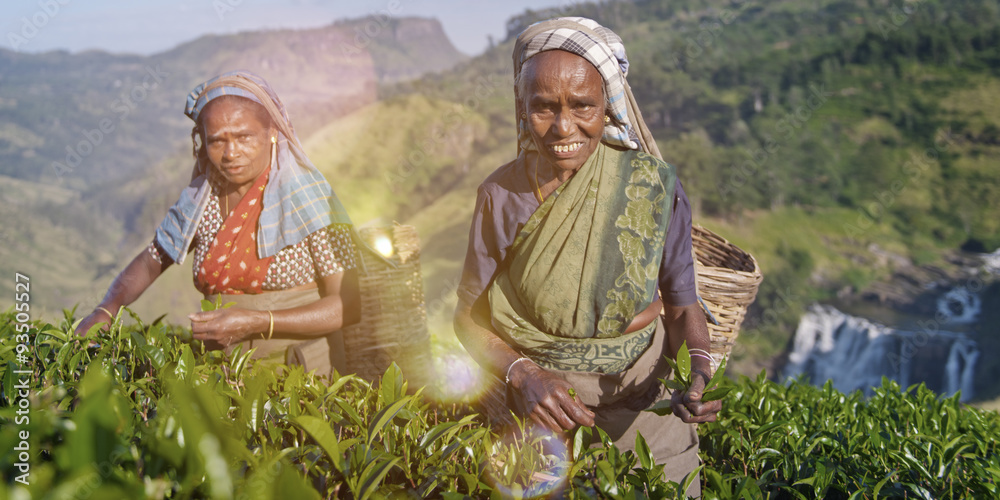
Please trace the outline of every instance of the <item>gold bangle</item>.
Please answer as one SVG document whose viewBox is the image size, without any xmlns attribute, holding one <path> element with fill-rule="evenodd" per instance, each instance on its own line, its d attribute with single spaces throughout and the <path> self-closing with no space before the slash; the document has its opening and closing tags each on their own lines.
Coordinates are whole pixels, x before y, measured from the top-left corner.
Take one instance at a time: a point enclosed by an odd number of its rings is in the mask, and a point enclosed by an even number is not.
<svg viewBox="0 0 1000 500">
<path fill-rule="evenodd" d="M 511 380 L 510 379 L 510 373 L 512 368 L 518 363 L 525 360 L 532 361 L 527 357 L 520 357 L 511 363 L 508 367 L 506 373 L 505 379 L 507 384 L 510 384 Z"/>
<path fill-rule="evenodd" d="M 103 307 L 99 306 L 95 307 L 95 310 L 99 310 L 105 313 L 113 320 L 116 316 L 117 315 L 113 314 L 107 309 Z"/>
<path fill-rule="evenodd" d="M 268 309 L 269 319 L 269 327 L 267 335 L 265 339 L 269 340 L 272 338 L 274 326 L 274 320 L 272 312 Z"/>
</svg>

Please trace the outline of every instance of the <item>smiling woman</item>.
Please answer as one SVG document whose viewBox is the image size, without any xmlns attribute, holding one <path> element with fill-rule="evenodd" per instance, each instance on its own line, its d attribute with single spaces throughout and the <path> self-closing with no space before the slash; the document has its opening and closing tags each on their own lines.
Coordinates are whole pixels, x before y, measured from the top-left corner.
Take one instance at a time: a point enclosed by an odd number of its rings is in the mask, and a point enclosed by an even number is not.
<svg viewBox="0 0 1000 500">
<path fill-rule="evenodd" d="M 583 426 L 601 426 L 621 449 L 634 449 L 639 432 L 669 479 L 679 482 L 698 465 L 698 438 L 692 423 L 713 421 L 722 404 L 718 401 L 702 403 L 701 397 L 712 370 L 707 355 L 692 356 L 692 384 L 687 391 L 667 394 L 658 379 L 671 376 L 665 356 L 675 357 L 683 342 L 692 352 L 710 349 L 706 318 L 696 301 L 689 203 L 671 165 L 662 161 L 625 80 L 628 64 L 620 37 L 588 18 L 561 18 L 534 24 L 518 36 L 513 55 L 519 147 L 517 159 L 497 169 L 480 185 L 455 316 L 455 333 L 482 366 L 506 382 L 507 405 L 516 413 L 555 433 Z M 674 414 L 663 418 L 642 410 L 669 398 Z M 697 495 L 699 482 L 695 481 L 687 493 Z"/>
<path fill-rule="evenodd" d="M 189 97 L 185 113 L 196 123 L 191 133 L 196 161 L 191 181 L 157 229 L 155 239 L 115 279 L 100 305 L 80 323 L 76 331 L 82 334 L 95 325 L 108 322 L 120 307 L 132 303 L 166 268 L 193 253 L 194 283 L 207 299 L 236 303 L 235 307 L 189 315 L 194 338 L 204 341 L 209 348 L 231 349 L 238 344 L 256 348 L 255 357 L 287 361 L 304 358 L 300 350 L 309 346 L 330 352 L 327 361 L 306 368 L 328 373 L 338 359 L 343 359 L 342 342 L 336 331 L 359 320 L 358 289 L 350 221 L 328 183 L 305 156 L 280 100 L 263 79 L 244 71 L 220 76 L 197 87 Z M 314 344 L 326 340 L 327 346 Z"/>
</svg>

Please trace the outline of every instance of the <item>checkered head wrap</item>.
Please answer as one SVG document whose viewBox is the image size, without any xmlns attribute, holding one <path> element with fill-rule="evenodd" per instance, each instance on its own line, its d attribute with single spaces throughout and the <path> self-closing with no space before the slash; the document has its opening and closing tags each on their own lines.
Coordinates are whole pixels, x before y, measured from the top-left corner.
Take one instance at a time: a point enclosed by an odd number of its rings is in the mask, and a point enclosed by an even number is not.
<svg viewBox="0 0 1000 500">
<path fill-rule="evenodd" d="M 626 80 L 629 64 L 622 39 L 611 30 L 590 19 L 581 17 L 563 17 L 535 23 L 527 28 L 518 36 L 513 53 L 513 64 L 516 82 L 525 61 L 541 52 L 551 50 L 563 50 L 583 57 L 598 70 L 604 83 L 604 90 L 611 107 L 607 112 L 616 119 L 606 125 L 602 139 L 605 143 L 631 149 L 642 149 L 659 157 L 659 152 L 642 119 L 629 86 Z M 525 121 L 522 117 L 525 111 L 522 98 L 515 87 L 516 118 L 518 125 L 519 150 L 536 150 Z"/>
</svg>

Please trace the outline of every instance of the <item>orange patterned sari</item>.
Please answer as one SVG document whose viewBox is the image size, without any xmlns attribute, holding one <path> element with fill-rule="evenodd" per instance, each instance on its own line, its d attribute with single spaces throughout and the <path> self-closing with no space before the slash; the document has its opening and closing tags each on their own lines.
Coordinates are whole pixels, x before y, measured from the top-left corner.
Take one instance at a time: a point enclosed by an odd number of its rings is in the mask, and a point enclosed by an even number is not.
<svg viewBox="0 0 1000 500">
<path fill-rule="evenodd" d="M 270 166 L 258 178 L 233 211 L 223 215 L 224 220 L 195 279 L 195 286 L 205 294 L 262 294 L 262 287 L 272 257 L 258 258 L 257 245 L 257 227 L 262 208 L 263 193 L 270 173 Z"/>
</svg>

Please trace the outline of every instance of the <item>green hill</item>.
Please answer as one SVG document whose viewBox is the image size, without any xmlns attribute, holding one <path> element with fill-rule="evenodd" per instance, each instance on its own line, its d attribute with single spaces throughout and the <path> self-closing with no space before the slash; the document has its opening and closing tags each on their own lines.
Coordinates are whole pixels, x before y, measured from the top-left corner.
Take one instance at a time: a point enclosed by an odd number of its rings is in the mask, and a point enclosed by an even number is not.
<svg viewBox="0 0 1000 500">
<path fill-rule="evenodd" d="M 207 37 L 146 61 L 124 56 L 80 54 L 80 60 L 111 62 L 108 74 L 132 75 L 121 84 L 128 89 L 145 63 L 198 60 L 202 67 L 175 79 L 185 81 L 154 95 L 169 100 L 171 109 L 148 108 L 150 123 L 133 122 L 101 152 L 133 162 L 112 180 L 95 174 L 97 180 L 63 179 L 62 185 L 85 185 L 80 207 L 97 207 L 123 229 L 105 229 L 104 241 L 81 240 L 104 252 L 105 273 L 80 275 L 65 297 L 80 297 L 90 282 L 101 288 L 144 242 L 168 205 L 185 179 L 187 125 L 177 111 L 178 100 L 199 78 L 232 64 L 273 68 L 311 158 L 328 176 L 357 222 L 398 220 L 416 225 L 423 241 L 422 263 L 432 330 L 444 341 L 450 338 L 450 315 L 477 185 L 496 167 L 511 159 L 515 151 L 510 56 L 512 37 L 531 22 L 557 14 L 590 16 L 616 30 L 624 38 L 631 61 L 629 81 L 666 159 L 677 166 L 699 221 L 756 255 L 767 277 L 745 324 L 738 372 L 753 373 L 772 364 L 788 341 L 806 304 L 839 296 L 857 299 L 874 283 L 887 280 L 903 266 L 941 264 L 958 249 L 992 250 L 1000 246 L 1000 186 L 994 169 L 1000 154 L 999 82 L 1000 10 L 996 1 L 896 2 L 877 0 L 783 0 L 765 3 L 715 0 L 650 0 L 573 5 L 558 11 L 530 11 L 509 21 L 509 37 L 484 53 L 454 65 L 424 67 L 422 49 L 438 43 L 430 36 L 425 47 L 388 37 L 373 38 L 371 88 L 348 79 L 358 92 L 344 91 L 333 67 L 368 74 L 350 59 L 316 72 L 303 65 L 312 57 L 336 57 L 318 46 L 352 34 L 338 25 L 322 30 Z M 74 56 L 54 52 L 29 61 L 19 54 L 0 53 L 0 75 L 19 81 L 24 94 L 54 95 L 58 85 L 95 95 L 96 110 L 75 123 L 92 123 L 116 89 L 81 83 Z M 65 127 L 50 135 L 35 114 L 10 114 L 13 96 L 2 89 L 0 154 L 38 156 L 33 165 L 44 167 L 77 131 Z M 67 64 L 66 71 L 46 81 L 40 69 L 13 78 L 5 68 L 30 69 L 44 64 Z M 78 110 L 82 105 L 66 96 L 35 104 Z M 167 290 L 153 292 L 142 315 L 156 317 L 166 309 L 154 299 Z M 991 315 L 978 326 L 981 333 L 997 331 Z M 186 276 L 177 280 L 178 293 L 193 294 Z M 437 70 L 414 80 L 403 78 L 424 69 Z"/>
<path fill-rule="evenodd" d="M 725 235 L 760 259 L 766 278 L 744 327 L 743 373 L 754 373 L 783 351 L 806 304 L 839 296 L 860 297 L 871 283 L 891 278 L 899 261 L 909 265 L 942 264 L 947 256 L 961 248 L 991 250 L 1000 246 L 997 217 L 1000 186 L 994 168 L 1000 156 L 996 96 L 1000 16 L 996 2 L 928 2 L 912 3 L 791 0 L 765 3 L 709 1 L 639 1 L 577 5 L 558 14 L 591 16 L 619 32 L 629 49 L 631 86 L 666 159 L 676 165 L 691 199 L 697 221 Z M 382 89 L 383 96 L 423 95 L 457 103 L 474 102 L 497 145 L 476 149 L 482 161 L 450 166 L 458 194 L 442 198 L 411 220 L 430 227 L 441 213 L 449 220 L 468 219 L 476 183 L 514 154 L 509 40 L 531 22 L 554 15 L 554 11 L 530 12 L 509 21 L 509 39 L 484 54 L 447 72 Z M 451 276 L 428 277 L 428 298 L 449 296 L 465 244 L 464 226 L 456 224 L 455 232 L 435 231 L 424 258 L 431 270 L 450 269 Z M 492 82 L 502 82 L 488 99 L 476 100 Z M 992 333 L 999 325 L 982 323 L 979 331 Z M 884 252 L 898 258 L 885 263 Z"/>
<path fill-rule="evenodd" d="M 411 17 L 388 20 L 369 18 L 338 22 L 319 29 L 248 32 L 231 35 L 205 36 L 162 53 L 146 57 L 91 51 L 74 54 L 62 51 L 26 55 L 0 49 L 0 135 L 0 174 L 79 187 L 146 171 L 165 156 L 174 154 L 189 134 L 191 124 L 181 113 L 185 96 L 197 84 L 214 75 L 235 69 L 249 69 L 265 77 L 278 91 L 293 116 L 297 116 L 296 126 L 306 135 L 330 120 L 374 101 L 376 84 L 410 79 L 428 72 L 443 70 L 466 58 L 450 44 L 437 20 Z M 67 162 L 67 147 L 81 157 Z M 102 134 L 85 134 L 101 128 L 101 120 L 108 120 Z M 53 167 L 54 161 L 67 168 Z"/>
</svg>

